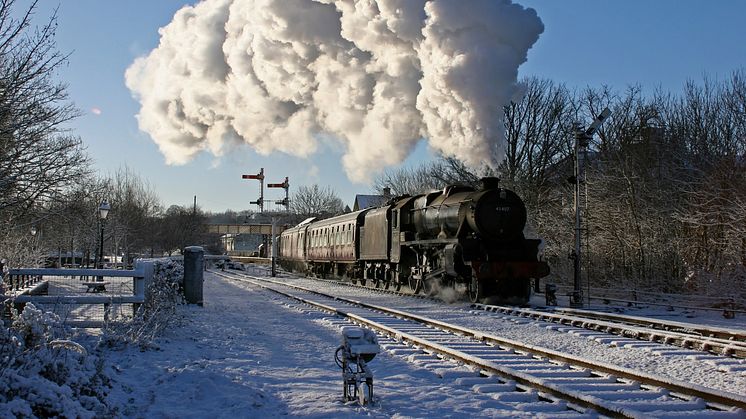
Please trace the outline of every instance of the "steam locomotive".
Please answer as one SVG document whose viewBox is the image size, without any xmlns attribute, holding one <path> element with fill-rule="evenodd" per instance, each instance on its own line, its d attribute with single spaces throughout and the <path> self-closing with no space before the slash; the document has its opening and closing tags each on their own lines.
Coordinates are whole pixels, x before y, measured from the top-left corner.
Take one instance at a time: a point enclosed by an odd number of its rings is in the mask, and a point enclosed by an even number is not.
<svg viewBox="0 0 746 419">
<path fill-rule="evenodd" d="M 465 288 L 472 303 L 491 297 L 504 302 L 523 304 L 529 300 L 532 279 L 536 280 L 549 274 L 547 263 L 538 259 L 540 240 L 525 238 L 523 232 L 526 221 L 526 208 L 520 197 L 512 191 L 499 187 L 499 178 L 482 178 L 479 190 L 467 186 L 453 185 L 432 193 L 394 198 L 383 206 L 366 209 L 323 220 L 309 219 L 281 234 L 278 245 L 278 261 L 283 268 L 324 278 L 331 277 L 343 278 L 369 286 L 400 289 L 406 285 L 415 293 L 431 293 L 438 287 Z"/>
</svg>

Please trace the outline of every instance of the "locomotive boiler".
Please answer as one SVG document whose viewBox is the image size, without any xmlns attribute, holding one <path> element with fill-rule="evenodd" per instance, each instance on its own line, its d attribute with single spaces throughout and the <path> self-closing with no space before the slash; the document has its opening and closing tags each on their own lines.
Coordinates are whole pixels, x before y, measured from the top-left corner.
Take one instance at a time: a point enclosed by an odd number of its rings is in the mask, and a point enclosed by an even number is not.
<svg viewBox="0 0 746 419">
<path fill-rule="evenodd" d="M 415 293 L 430 293 L 441 286 L 465 289 L 474 303 L 490 296 L 502 301 L 522 304 L 529 300 L 532 279 L 538 280 L 550 273 L 547 264 L 538 259 L 540 240 L 525 238 L 523 232 L 526 221 L 526 209 L 518 194 L 500 187 L 498 178 L 483 178 L 479 189 L 458 185 L 447 186 L 443 190 L 421 195 L 397 197 L 385 205 L 319 221 L 308 220 L 297 227 L 284 231 L 280 239 L 280 264 L 288 269 L 301 270 L 321 277 L 334 276 L 377 287 L 401 289 L 405 285 Z"/>
</svg>

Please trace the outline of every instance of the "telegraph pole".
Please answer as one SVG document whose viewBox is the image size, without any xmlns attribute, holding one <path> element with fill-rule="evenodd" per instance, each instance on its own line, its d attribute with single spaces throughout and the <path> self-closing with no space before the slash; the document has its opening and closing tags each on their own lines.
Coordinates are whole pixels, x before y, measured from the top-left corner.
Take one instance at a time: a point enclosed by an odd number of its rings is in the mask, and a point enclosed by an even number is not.
<svg viewBox="0 0 746 419">
<path fill-rule="evenodd" d="M 581 280 L 581 250 L 582 227 L 581 204 L 581 182 L 585 184 L 585 167 L 588 145 L 593 136 L 611 112 L 607 107 L 596 118 L 586 130 L 580 124 L 576 123 L 574 127 L 575 144 L 574 191 L 575 229 L 574 233 L 575 243 L 574 249 L 570 256 L 573 262 L 574 273 L 573 292 L 571 295 L 570 302 L 571 307 L 583 307 L 583 294 Z"/>
</svg>

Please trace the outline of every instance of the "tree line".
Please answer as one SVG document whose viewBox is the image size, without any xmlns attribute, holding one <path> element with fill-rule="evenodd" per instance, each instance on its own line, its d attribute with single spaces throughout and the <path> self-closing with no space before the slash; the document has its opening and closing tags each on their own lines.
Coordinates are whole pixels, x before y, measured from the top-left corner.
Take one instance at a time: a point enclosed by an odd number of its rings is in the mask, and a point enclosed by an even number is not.
<svg viewBox="0 0 746 419">
<path fill-rule="evenodd" d="M 122 254 L 125 261 L 136 255 L 159 255 L 176 251 L 188 244 L 204 243 L 203 229 L 205 214 L 197 208 L 174 206 L 165 208 L 150 185 L 125 166 L 112 175 L 97 175 L 90 169 L 92 164 L 81 139 L 70 132 L 66 125 L 81 114 L 68 97 L 66 85 L 55 80 L 55 76 L 68 57 L 57 50 L 55 42 L 56 15 L 52 15 L 43 26 L 34 26 L 33 20 L 37 2 L 33 1 L 25 8 L 17 10 L 15 0 L 0 1 L 0 259 L 4 259 L 6 266 L 30 266 L 39 263 L 50 253 L 57 253 L 60 263 L 62 253 L 82 252 L 87 263 L 92 260 L 99 245 L 101 224 L 97 209 L 101 202 L 108 201 L 112 208 L 104 226 L 106 254 Z"/>
<path fill-rule="evenodd" d="M 638 85 L 619 91 L 607 87 L 572 90 L 560 83 L 545 79 L 531 78 L 524 80 L 526 94 L 522 99 L 505 107 L 506 158 L 497 168 L 471 169 L 452 159 L 445 158 L 416 167 L 387 171 L 374 181 L 379 192 L 388 187 L 397 194 L 415 194 L 456 183 L 476 185 L 479 178 L 488 175 L 499 176 L 502 186 L 515 190 L 525 199 L 531 225 L 527 233 L 544 239 L 543 255 L 553 270 L 551 281 L 568 284 L 572 277 L 572 262 L 568 257 L 574 244 L 574 210 L 573 191 L 574 145 L 573 122 L 588 124 L 607 106 L 613 112 L 589 145 L 586 177 L 579 180 L 587 198 L 582 204 L 586 231 L 583 235 L 584 271 L 592 286 L 712 294 L 743 292 L 746 281 L 746 188 L 744 150 L 746 143 L 746 72 L 740 70 L 721 80 L 688 81 L 679 95 L 659 90 L 645 92 Z"/>
<path fill-rule="evenodd" d="M 586 230 L 584 236 L 585 272 L 594 286 L 711 293 L 743 289 L 746 279 L 746 191 L 744 152 L 746 137 L 746 74 L 742 69 L 721 80 L 690 81 L 676 94 L 658 89 L 649 93 L 635 85 L 620 91 L 607 87 L 573 90 L 553 80 L 527 78 L 524 97 L 504 107 L 505 158 L 497 168 L 469 168 L 454 159 L 442 158 L 419 167 L 386 171 L 374 180 L 379 193 L 388 186 L 394 195 L 421 193 L 455 183 L 476 184 L 480 176 L 493 175 L 524 198 L 531 222 L 527 234 L 544 238 L 543 255 L 552 268 L 552 281 L 563 283 L 572 277 L 569 254 L 573 246 L 574 223 L 573 186 L 568 181 L 573 172 L 573 122 L 588 123 L 606 106 L 613 112 L 591 143 L 585 180 L 580 178 L 588 202 L 583 202 Z M 42 251 L 95 253 L 100 227 L 96 209 L 106 199 L 113 207 L 105 226 L 106 252 L 129 256 L 170 254 L 186 245 L 205 244 L 220 252 L 216 239 L 204 235 L 205 212 L 190 205 L 165 207 L 149 184 L 126 167 L 109 176 L 95 175 L 81 139 L 64 127 L 80 114 L 67 97 L 66 86 L 53 78 L 68 57 L 55 47 L 56 16 L 39 28 L 32 25 L 35 1 L 21 14 L 13 12 L 15 0 L 0 1 L 0 257 L 17 266 L 39 261 Z M 344 212 L 343 204 L 330 188 L 315 185 L 299 187 L 291 202 L 294 215 L 324 217 Z"/>
</svg>

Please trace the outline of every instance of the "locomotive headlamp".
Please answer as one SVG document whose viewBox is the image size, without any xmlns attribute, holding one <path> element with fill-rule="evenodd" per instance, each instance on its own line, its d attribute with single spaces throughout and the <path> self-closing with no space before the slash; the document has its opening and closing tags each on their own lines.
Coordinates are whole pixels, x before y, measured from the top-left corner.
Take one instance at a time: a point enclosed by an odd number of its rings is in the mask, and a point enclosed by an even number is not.
<svg viewBox="0 0 746 419">
<path fill-rule="evenodd" d="M 358 399 L 362 406 L 371 402 L 373 395 L 373 374 L 366 363 L 371 361 L 380 350 L 375 333 L 370 330 L 357 327 L 344 327 L 342 331 L 342 345 L 335 351 L 335 361 L 342 370 L 344 384 L 343 389 L 343 396 L 346 401 Z"/>
</svg>

